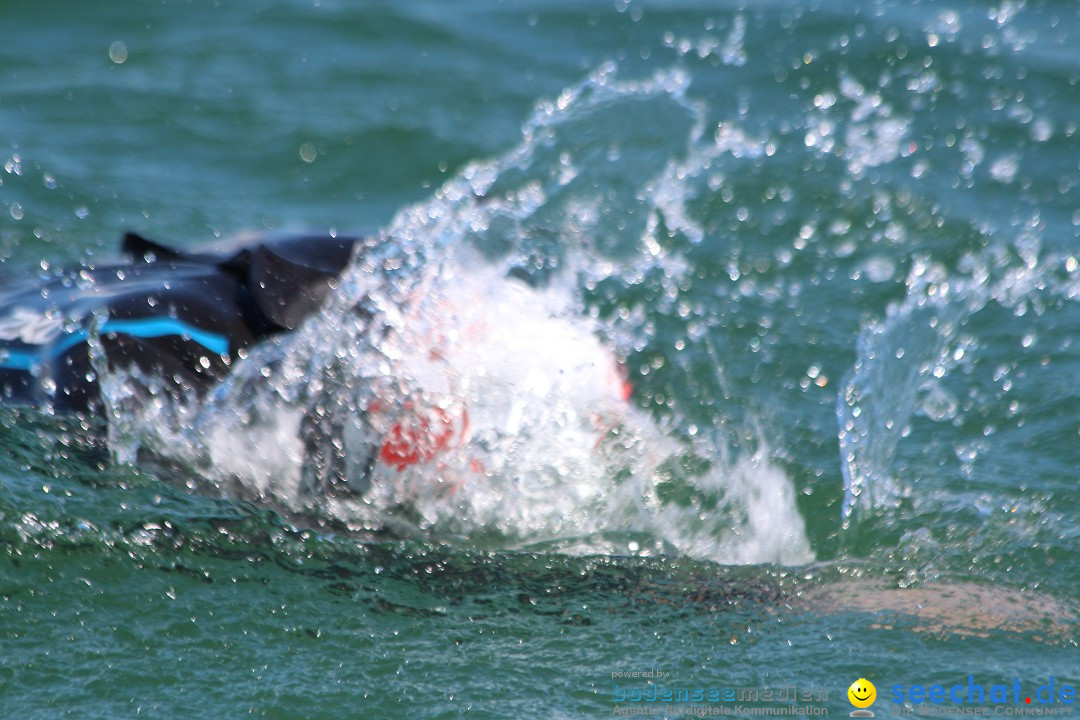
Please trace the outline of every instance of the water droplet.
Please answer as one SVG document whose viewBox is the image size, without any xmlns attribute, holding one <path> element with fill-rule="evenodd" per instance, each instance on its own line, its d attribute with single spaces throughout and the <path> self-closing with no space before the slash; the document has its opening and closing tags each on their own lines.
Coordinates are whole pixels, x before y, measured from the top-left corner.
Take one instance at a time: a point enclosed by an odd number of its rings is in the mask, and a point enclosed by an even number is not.
<svg viewBox="0 0 1080 720">
<path fill-rule="evenodd" d="M 896 273 L 896 265 L 892 259 L 884 255 L 880 255 L 869 258 L 863 265 L 862 268 L 870 282 L 879 283 L 891 280 Z"/>
<path fill-rule="evenodd" d="M 21 175 L 21 158 L 17 153 L 14 154 L 5 162 L 4 169 L 7 173 L 17 175 L 17 176 Z"/>
<path fill-rule="evenodd" d="M 114 41 L 110 46 L 108 52 L 110 60 L 117 64 L 121 64 L 125 62 L 128 56 L 128 51 L 125 44 L 121 41 Z"/>
<path fill-rule="evenodd" d="M 1044 142 L 1050 139 L 1053 134 L 1053 128 L 1051 123 L 1047 120 L 1043 118 L 1039 118 L 1033 122 L 1030 133 L 1033 140 L 1037 142 Z"/>
<path fill-rule="evenodd" d="M 956 398 L 937 383 L 932 383 L 923 387 L 925 394 L 920 403 L 919 408 L 924 415 L 933 420 L 938 421 L 952 420 L 956 415 L 959 406 Z"/>
<path fill-rule="evenodd" d="M 1004 184 L 1010 184 L 1014 179 L 1018 169 L 1018 161 L 1016 157 L 1010 155 L 998 159 L 991 165 L 990 174 L 993 179 Z"/>
</svg>

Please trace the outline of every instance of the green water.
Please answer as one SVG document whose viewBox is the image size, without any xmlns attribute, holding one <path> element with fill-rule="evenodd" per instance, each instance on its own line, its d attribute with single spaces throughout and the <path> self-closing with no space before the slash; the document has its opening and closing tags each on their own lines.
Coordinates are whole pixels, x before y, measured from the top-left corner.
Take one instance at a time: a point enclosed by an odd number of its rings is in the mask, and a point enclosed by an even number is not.
<svg viewBox="0 0 1080 720">
<path fill-rule="evenodd" d="M 1080 442 L 1080 345 L 1079 196 L 1080 16 L 1069 2 L 984 3 L 423 2 L 223 4 L 166 2 L 118 5 L 7 2 L 0 9 L 0 274 L 22 278 L 57 264 L 114 259 L 119 233 L 130 228 L 179 245 L 257 229 L 411 230 L 405 241 L 438 251 L 440 239 L 395 215 L 410 206 L 474 211 L 436 193 L 475 161 L 500 168 L 487 203 L 539 178 L 547 199 L 527 215 L 517 207 L 475 234 L 480 244 L 606 258 L 616 270 L 583 288 L 583 305 L 608 327 L 634 378 L 634 402 L 675 437 L 726 437 L 731 454 L 773 469 L 794 494 L 797 518 L 778 507 L 763 520 L 766 531 L 802 520 L 813 562 L 792 567 L 754 562 L 758 545 L 738 542 L 747 565 L 635 550 L 658 538 L 609 527 L 617 552 L 557 553 L 566 537 L 525 544 L 477 536 L 377 542 L 291 524 L 272 508 L 205 491 L 205 479 L 159 465 L 113 465 L 103 444 L 74 421 L 11 408 L 0 415 L 0 708 L 2 717 L 611 717 L 619 689 L 649 690 L 646 680 L 613 680 L 613 672 L 662 670 L 665 688 L 806 689 L 829 694 L 814 706 L 847 715 L 846 687 L 862 676 L 878 685 L 877 715 L 892 714 L 891 687 L 968 682 L 1076 685 Z M 577 175 L 563 185 L 548 178 L 565 154 Z M 753 486 L 732 493 L 733 514 L 753 503 Z M 931 592 L 904 605 L 897 588 Z M 711 458 L 721 477 L 738 462 Z"/>
</svg>

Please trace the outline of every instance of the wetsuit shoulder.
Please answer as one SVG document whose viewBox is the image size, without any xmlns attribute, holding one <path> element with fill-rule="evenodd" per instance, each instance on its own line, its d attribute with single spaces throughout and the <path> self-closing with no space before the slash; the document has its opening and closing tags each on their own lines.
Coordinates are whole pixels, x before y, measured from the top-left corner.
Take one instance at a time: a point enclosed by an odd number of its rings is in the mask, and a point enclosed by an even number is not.
<svg viewBox="0 0 1080 720">
<path fill-rule="evenodd" d="M 225 376 L 238 351 L 267 337 L 292 329 L 321 306 L 360 241 L 360 236 L 302 235 L 251 238 L 248 242 L 196 251 L 179 250 L 129 232 L 121 245 L 132 261 L 94 268 L 85 267 L 36 282 L 0 287 L 0 400 L 28 403 L 51 402 L 57 409 L 84 410 L 99 396 L 95 371 L 90 359 L 90 342 L 97 337 L 110 368 L 130 367 L 174 385 L 179 392 L 200 394 Z"/>
</svg>

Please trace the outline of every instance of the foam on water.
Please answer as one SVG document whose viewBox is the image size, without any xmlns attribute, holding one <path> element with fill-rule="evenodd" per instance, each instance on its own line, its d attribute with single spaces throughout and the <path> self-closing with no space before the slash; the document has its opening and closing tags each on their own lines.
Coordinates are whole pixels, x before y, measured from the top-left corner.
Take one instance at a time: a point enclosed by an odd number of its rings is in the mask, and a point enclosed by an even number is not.
<svg viewBox="0 0 1080 720">
<path fill-rule="evenodd" d="M 136 412 L 125 399 L 124 378 L 106 383 L 114 439 L 127 458 L 136 445 L 194 469 L 224 492 L 263 500 L 296 515 L 329 519 L 358 531 L 383 531 L 506 547 L 549 546 L 575 552 L 674 553 L 732 563 L 801 563 L 813 558 L 790 483 L 759 436 L 743 449 L 719 427 L 686 434 L 678 413 L 653 416 L 633 404 L 618 356 L 649 344 L 641 328 L 598 319 L 584 301 L 585 290 L 614 277 L 631 286 L 650 274 L 675 284 L 686 265 L 665 241 L 677 235 L 699 243 L 703 234 L 684 210 L 713 156 L 759 149 L 734 127 L 705 139 L 702 109 L 684 97 L 688 78 L 675 70 L 641 80 L 620 82 L 610 64 L 538 108 L 523 130 L 522 143 L 497 159 L 471 164 L 424 202 L 405 209 L 353 263 L 326 309 L 281 343 L 257 348 L 213 395 L 197 407 L 176 408 L 156 397 Z"/>
</svg>

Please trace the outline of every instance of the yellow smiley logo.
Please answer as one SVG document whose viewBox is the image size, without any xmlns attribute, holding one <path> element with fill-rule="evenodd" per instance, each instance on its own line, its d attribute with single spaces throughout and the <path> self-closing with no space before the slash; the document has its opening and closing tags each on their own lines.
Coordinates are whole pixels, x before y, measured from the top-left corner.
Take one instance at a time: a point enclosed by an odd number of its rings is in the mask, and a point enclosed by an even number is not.
<svg viewBox="0 0 1080 720">
<path fill-rule="evenodd" d="M 859 678 L 848 688 L 848 697 L 851 704 L 857 708 L 863 709 L 868 707 L 874 703 L 876 699 L 876 688 L 871 682 L 864 678 Z"/>
</svg>

